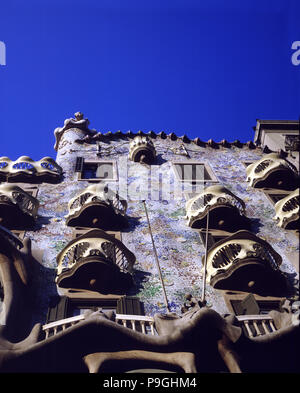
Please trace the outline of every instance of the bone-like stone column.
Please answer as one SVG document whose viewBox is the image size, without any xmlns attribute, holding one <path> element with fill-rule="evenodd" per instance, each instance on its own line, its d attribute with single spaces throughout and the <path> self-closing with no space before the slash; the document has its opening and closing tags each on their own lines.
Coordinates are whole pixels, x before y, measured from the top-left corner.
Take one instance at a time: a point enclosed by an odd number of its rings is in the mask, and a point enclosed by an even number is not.
<svg viewBox="0 0 300 393">
<path fill-rule="evenodd" d="M 88 128 L 89 124 L 89 120 L 83 118 L 83 115 L 80 111 L 74 114 L 75 118 L 65 119 L 63 127 L 59 127 L 54 130 L 55 142 L 54 148 L 57 152 L 56 162 L 63 168 L 66 177 L 71 177 L 74 173 L 74 169 L 76 161 L 78 155 L 73 152 L 80 149 L 79 144 L 74 143 L 78 139 L 82 139 L 84 136 L 93 134 L 93 131 Z"/>
</svg>

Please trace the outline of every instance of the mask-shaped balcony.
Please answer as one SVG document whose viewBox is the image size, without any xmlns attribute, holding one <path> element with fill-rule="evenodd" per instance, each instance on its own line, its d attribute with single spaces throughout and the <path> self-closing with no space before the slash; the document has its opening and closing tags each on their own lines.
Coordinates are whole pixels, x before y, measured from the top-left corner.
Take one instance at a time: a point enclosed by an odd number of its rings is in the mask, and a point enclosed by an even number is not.
<svg viewBox="0 0 300 393">
<path fill-rule="evenodd" d="M 119 195 L 108 189 L 107 185 L 101 184 L 89 186 L 69 201 L 68 207 L 70 211 L 66 217 L 66 224 L 69 226 L 73 226 L 95 228 L 106 230 L 117 230 L 126 226 L 127 226 L 126 212 L 127 208 L 127 202 L 124 200 L 120 200 Z"/>
<path fill-rule="evenodd" d="M 229 232 L 234 232 L 240 229 L 249 229 L 250 221 L 245 215 L 245 203 L 230 191 L 224 187 L 219 185 L 215 185 L 206 188 L 202 193 L 191 199 L 186 204 L 186 217 L 188 221 L 187 224 L 192 228 L 206 228 L 207 216 L 209 212 L 209 228 L 223 230 Z"/>
<path fill-rule="evenodd" d="M 299 178 L 296 170 L 293 165 L 284 159 L 280 157 L 280 155 L 276 153 L 272 153 L 266 155 L 261 159 L 254 163 L 249 165 L 246 169 L 247 175 L 247 180 L 253 188 L 271 188 L 289 190 L 295 190 L 297 182 Z"/>
<path fill-rule="evenodd" d="M 150 164 L 154 162 L 156 157 L 156 153 L 155 148 L 153 143 L 148 137 L 144 136 L 137 136 L 130 142 L 129 149 L 129 157 L 131 161 L 138 162 L 148 164 Z"/>
<path fill-rule="evenodd" d="M 276 214 L 274 218 L 277 222 L 278 226 L 285 229 L 299 229 L 299 192 L 299 188 L 294 191 L 284 198 L 278 201 L 275 205 L 275 210 Z"/>
<path fill-rule="evenodd" d="M 135 260 L 134 254 L 128 250 L 122 242 L 103 231 L 99 229 L 94 229 L 80 236 L 72 241 L 61 251 L 57 257 L 57 273 L 56 282 L 59 288 L 94 291 L 106 294 L 123 293 L 130 288 L 133 283 L 132 273 Z"/>
<path fill-rule="evenodd" d="M 30 157 L 26 156 L 21 156 L 16 161 L 12 161 L 7 157 L 0 157 L 0 181 L 17 182 L 37 183 L 44 182 L 53 183 L 57 183 L 60 179 L 62 172 L 62 168 L 50 157 L 45 157 L 38 161 L 33 161 Z"/>
<path fill-rule="evenodd" d="M 32 229 L 35 223 L 39 206 L 38 200 L 20 188 L 20 187 L 9 184 L 0 185 L 0 224 L 9 229 Z"/>
<path fill-rule="evenodd" d="M 208 251 L 207 258 L 207 282 L 213 287 L 217 289 L 241 291 L 255 293 L 264 296 L 268 295 L 273 296 L 280 296 L 286 292 L 286 280 L 279 268 L 282 262 L 282 258 L 267 242 L 248 231 L 238 231 L 232 235 L 215 243 Z M 204 256 L 202 261 L 204 264 Z"/>
</svg>

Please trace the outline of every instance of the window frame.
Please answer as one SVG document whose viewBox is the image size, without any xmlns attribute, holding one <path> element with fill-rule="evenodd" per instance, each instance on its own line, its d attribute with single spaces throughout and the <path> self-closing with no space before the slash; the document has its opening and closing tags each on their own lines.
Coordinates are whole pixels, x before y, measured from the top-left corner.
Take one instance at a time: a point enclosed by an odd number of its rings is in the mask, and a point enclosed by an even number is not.
<svg viewBox="0 0 300 393">
<path fill-rule="evenodd" d="M 256 161 L 250 161 L 246 160 L 248 161 L 242 161 L 242 163 L 246 169 L 249 165 L 250 165 L 254 163 Z"/>
<path fill-rule="evenodd" d="M 174 174 L 175 174 L 175 178 L 177 181 L 183 183 L 196 184 L 215 183 L 213 184 L 219 183 L 219 181 L 216 176 L 211 167 L 208 163 L 191 160 L 187 160 L 185 161 L 173 161 L 171 162 Z M 186 180 L 181 178 L 179 173 L 176 167 L 176 165 L 200 165 L 204 166 L 204 171 L 206 171 L 207 175 L 208 173 L 209 179 L 197 179 L 193 180 L 193 179 Z"/>
<path fill-rule="evenodd" d="M 80 181 L 95 182 L 99 183 L 100 182 L 113 182 L 118 181 L 118 170 L 117 163 L 115 160 L 111 160 L 107 161 L 98 159 L 87 159 L 83 158 L 82 165 L 82 166 L 78 172 L 78 176 L 77 180 Z M 112 171 L 113 173 L 112 178 L 85 178 L 83 177 L 84 167 L 85 164 L 93 164 L 97 165 L 102 164 L 111 164 L 112 166 Z"/>
<path fill-rule="evenodd" d="M 207 246 L 208 244 L 207 250 L 208 250 L 217 242 L 226 238 L 227 237 L 232 236 L 232 233 L 226 231 L 214 229 L 209 229 L 208 232 L 208 237 Z M 206 246 L 206 230 L 197 229 L 193 229 L 198 232 L 200 240 L 204 247 Z"/>
<path fill-rule="evenodd" d="M 77 237 L 86 233 L 92 230 L 96 230 L 97 228 L 78 227 L 74 227 L 73 230 L 73 239 L 77 238 Z M 115 237 L 117 239 L 121 241 L 122 241 L 122 233 L 119 231 L 104 231 L 108 234 Z"/>
<path fill-rule="evenodd" d="M 275 189 L 262 189 L 263 192 L 267 198 L 271 203 L 273 206 L 280 200 L 284 198 L 289 195 L 292 191 L 283 190 Z M 271 196 L 276 196 L 282 195 L 282 198 L 280 198 L 276 200 Z"/>
</svg>

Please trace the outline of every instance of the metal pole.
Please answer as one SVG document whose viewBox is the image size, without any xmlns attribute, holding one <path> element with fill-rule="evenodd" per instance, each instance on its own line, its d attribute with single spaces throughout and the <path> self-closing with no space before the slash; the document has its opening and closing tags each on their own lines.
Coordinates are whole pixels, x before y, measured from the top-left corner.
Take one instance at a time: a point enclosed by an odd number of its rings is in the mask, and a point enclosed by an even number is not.
<svg viewBox="0 0 300 393">
<path fill-rule="evenodd" d="M 143 201 L 145 211 L 147 219 L 149 231 L 151 238 L 152 243 L 155 257 L 158 271 L 162 286 L 164 297 L 166 307 L 169 313 L 170 311 L 168 301 L 165 288 L 161 271 L 157 254 L 156 248 L 155 246 L 151 228 L 149 218 L 145 201 Z"/>
<path fill-rule="evenodd" d="M 209 219 L 209 211 L 208 209 L 207 217 L 206 234 L 205 254 L 204 267 L 203 285 L 202 290 L 202 301 L 204 304 L 205 300 L 205 296 L 206 282 L 206 276 L 207 258 L 207 253 L 208 237 Z"/>
</svg>

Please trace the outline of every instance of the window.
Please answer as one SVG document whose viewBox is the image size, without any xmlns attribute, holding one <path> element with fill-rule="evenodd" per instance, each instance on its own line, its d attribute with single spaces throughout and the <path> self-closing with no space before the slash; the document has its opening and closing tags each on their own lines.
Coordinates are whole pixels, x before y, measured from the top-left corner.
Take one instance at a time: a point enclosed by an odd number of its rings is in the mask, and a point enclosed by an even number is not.
<svg viewBox="0 0 300 393">
<path fill-rule="evenodd" d="M 228 309 L 230 313 L 234 313 L 236 315 L 263 315 L 267 314 L 272 310 L 281 311 L 281 306 L 284 302 L 284 298 L 267 296 L 268 297 L 264 297 L 254 294 L 247 294 L 239 292 L 233 291 L 222 291 L 223 296 Z"/>
<path fill-rule="evenodd" d="M 102 180 L 111 181 L 117 181 L 117 166 L 115 161 L 100 161 L 86 160 L 81 157 L 77 157 L 75 171 L 78 172 L 78 180 L 82 180 L 94 182 L 98 182 Z"/>
<path fill-rule="evenodd" d="M 90 230 L 94 230 L 98 228 L 88 228 L 76 227 L 74 230 L 74 238 L 78 238 L 77 237 L 82 235 L 90 231 Z M 104 231 L 108 234 L 112 236 L 121 241 L 122 241 L 122 236 L 121 232 L 115 231 Z"/>
<path fill-rule="evenodd" d="M 228 232 L 219 230 L 209 230 L 208 233 L 207 244 L 207 248 L 208 250 L 217 242 L 224 239 L 233 234 Z M 206 246 L 206 231 L 204 230 L 200 230 L 198 231 L 199 233 L 200 239 L 204 247 Z"/>
<path fill-rule="evenodd" d="M 116 313 L 117 308 L 118 300 L 117 298 L 113 299 L 74 299 L 68 298 L 68 308 L 67 313 L 68 317 L 70 317 L 84 314 L 85 312 L 92 311 L 92 312 L 101 311 L 105 312 L 109 311 L 113 311 Z"/>
<path fill-rule="evenodd" d="M 280 200 L 284 198 L 289 195 L 289 192 L 286 192 L 278 190 L 265 190 L 267 189 L 263 190 L 263 191 L 270 202 L 274 205 Z"/>
<path fill-rule="evenodd" d="M 253 164 L 254 161 L 245 161 L 243 162 L 242 162 L 245 167 L 248 167 L 249 165 Z"/>
<path fill-rule="evenodd" d="M 16 236 L 22 241 L 24 240 L 25 236 L 25 231 L 17 230 L 11 230 L 12 233 Z"/>
<path fill-rule="evenodd" d="M 75 316 L 81 315 L 87 311 L 113 311 L 117 314 L 138 315 L 144 315 L 144 308 L 138 297 L 128 296 L 115 297 L 97 298 L 81 297 L 83 298 L 75 298 L 64 296 L 55 296 L 50 299 L 46 322 L 48 323 Z"/>
<path fill-rule="evenodd" d="M 299 151 L 300 147 L 300 143 L 299 134 L 294 134 L 290 135 L 285 135 L 285 150 L 288 151 Z"/>
<path fill-rule="evenodd" d="M 172 163 L 176 178 L 180 181 L 184 182 L 188 182 L 194 184 L 198 183 L 213 182 L 218 182 L 218 181 L 212 170 L 208 164 L 190 161 L 186 161 L 184 162 L 174 162 Z"/>
</svg>

